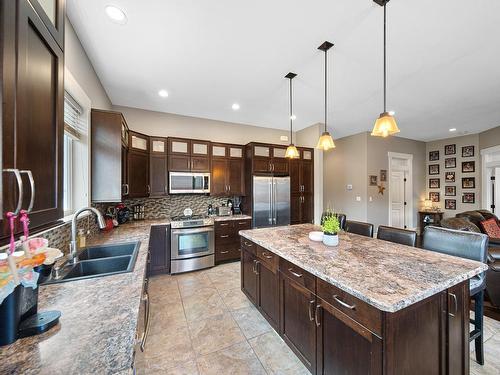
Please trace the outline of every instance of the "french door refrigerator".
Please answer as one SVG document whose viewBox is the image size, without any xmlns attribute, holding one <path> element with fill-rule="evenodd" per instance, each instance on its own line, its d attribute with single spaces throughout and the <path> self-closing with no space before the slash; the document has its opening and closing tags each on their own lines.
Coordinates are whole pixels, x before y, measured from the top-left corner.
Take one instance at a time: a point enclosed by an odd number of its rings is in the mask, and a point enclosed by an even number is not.
<svg viewBox="0 0 500 375">
<path fill-rule="evenodd" d="M 279 177 L 257 176 L 253 176 L 253 206 L 252 219 L 254 228 L 276 226 L 290 225 L 290 177 Z"/>
</svg>

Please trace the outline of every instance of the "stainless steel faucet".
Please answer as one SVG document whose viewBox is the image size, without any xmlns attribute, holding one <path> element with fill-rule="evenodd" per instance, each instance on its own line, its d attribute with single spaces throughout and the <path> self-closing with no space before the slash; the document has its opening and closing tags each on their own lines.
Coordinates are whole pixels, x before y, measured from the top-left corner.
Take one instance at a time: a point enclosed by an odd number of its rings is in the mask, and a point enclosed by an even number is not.
<svg viewBox="0 0 500 375">
<path fill-rule="evenodd" d="M 77 261 L 78 247 L 76 238 L 77 236 L 77 221 L 78 217 L 82 212 L 89 211 L 93 212 L 97 217 L 98 225 L 100 229 L 104 229 L 106 227 L 106 223 L 103 216 L 100 211 L 95 208 L 91 207 L 84 207 L 77 211 L 74 215 L 72 220 L 71 237 L 70 248 L 70 252 L 68 258 L 69 263 L 73 264 Z"/>
</svg>

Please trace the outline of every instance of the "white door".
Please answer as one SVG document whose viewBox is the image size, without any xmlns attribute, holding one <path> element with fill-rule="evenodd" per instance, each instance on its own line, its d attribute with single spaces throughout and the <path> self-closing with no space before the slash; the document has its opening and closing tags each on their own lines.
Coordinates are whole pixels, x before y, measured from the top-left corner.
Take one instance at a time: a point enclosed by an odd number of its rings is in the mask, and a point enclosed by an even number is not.
<svg viewBox="0 0 500 375">
<path fill-rule="evenodd" d="M 391 171 L 390 181 L 391 197 L 391 203 L 390 201 L 391 209 L 391 218 L 390 222 L 393 227 L 405 228 L 405 171 Z"/>
</svg>

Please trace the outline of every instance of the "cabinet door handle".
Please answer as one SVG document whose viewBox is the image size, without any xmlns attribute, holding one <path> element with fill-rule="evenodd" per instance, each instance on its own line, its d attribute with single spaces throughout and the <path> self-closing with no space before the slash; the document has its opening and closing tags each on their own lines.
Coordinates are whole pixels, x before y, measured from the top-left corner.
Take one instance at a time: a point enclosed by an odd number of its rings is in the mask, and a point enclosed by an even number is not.
<svg viewBox="0 0 500 375">
<path fill-rule="evenodd" d="M 140 344 L 141 351 L 144 351 L 150 327 L 150 302 L 148 293 L 146 292 L 144 295 L 143 301 L 145 302 L 145 329 L 141 342 L 141 346 Z"/>
<path fill-rule="evenodd" d="M 29 206 L 27 210 L 26 209 L 27 213 L 30 213 L 32 210 L 34 205 L 35 195 L 35 183 L 31 170 L 22 170 L 21 169 L 20 174 L 23 174 L 24 173 L 28 175 L 28 177 L 30 184 L 31 190 L 31 194 Z"/>
<path fill-rule="evenodd" d="M 3 172 L 12 173 L 15 175 L 18 187 L 19 194 L 18 199 L 17 206 L 14 212 L 13 211 L 14 216 L 18 215 L 21 209 L 23 198 L 23 184 L 22 179 L 20 173 L 18 169 L 13 169 L 9 168 L 7 169 L 3 169 Z"/>
<path fill-rule="evenodd" d="M 220 238 L 227 238 L 230 236 L 228 235 L 221 235 Z"/>
<path fill-rule="evenodd" d="M 230 193 L 231 189 L 231 185 L 228 185 L 228 190 Z"/>
<path fill-rule="evenodd" d="M 255 265 L 256 265 L 255 267 L 256 271 L 255 273 L 257 274 L 255 275 L 259 275 L 260 273 L 259 271 L 260 261 L 256 261 Z"/>
<path fill-rule="evenodd" d="M 255 267 L 256 261 L 256 260 L 253 260 L 252 271 L 255 275 L 256 273 Z"/>
<path fill-rule="evenodd" d="M 316 305 L 314 317 L 315 323 L 318 328 L 321 324 L 321 320 L 320 322 L 319 316 L 321 305 L 317 304 L 319 305 Z"/>
<path fill-rule="evenodd" d="M 339 299 L 338 295 L 333 295 L 333 299 L 337 302 L 342 306 L 355 311 L 356 307 L 355 305 L 350 305 L 346 303 L 340 299 Z"/>
<path fill-rule="evenodd" d="M 147 194 L 150 194 L 151 192 L 151 190 L 150 185 L 147 185 Z"/>
<path fill-rule="evenodd" d="M 272 255 L 268 255 L 268 253 L 264 252 L 261 254 L 267 259 L 272 259 L 273 257 Z"/>
<path fill-rule="evenodd" d="M 246 241 L 244 241 L 245 246 L 250 247 L 254 246 L 251 244 L 253 243 L 249 243 Z"/>
<path fill-rule="evenodd" d="M 300 278 L 304 275 L 302 274 L 300 274 L 293 271 L 293 268 L 289 268 L 288 271 L 293 275 L 299 278 Z"/>
<path fill-rule="evenodd" d="M 222 251 L 220 253 L 222 254 L 226 254 L 230 252 L 228 251 Z"/>
<path fill-rule="evenodd" d="M 458 313 L 458 303 L 456 294 L 452 293 L 449 293 L 449 295 L 453 298 L 454 302 L 454 308 L 455 306 L 454 313 L 449 312 L 449 316 L 454 317 L 455 317 L 455 314 Z"/>
<path fill-rule="evenodd" d="M 313 312 L 313 307 L 315 303 L 315 300 L 311 300 L 309 301 L 308 312 L 310 321 L 314 321 Z"/>
</svg>

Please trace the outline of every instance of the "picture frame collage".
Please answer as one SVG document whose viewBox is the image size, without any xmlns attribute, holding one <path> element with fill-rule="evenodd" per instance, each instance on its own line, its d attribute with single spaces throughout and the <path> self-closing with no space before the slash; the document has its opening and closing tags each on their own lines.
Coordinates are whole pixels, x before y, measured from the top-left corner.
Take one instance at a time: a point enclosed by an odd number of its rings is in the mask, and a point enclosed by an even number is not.
<svg viewBox="0 0 500 375">
<path fill-rule="evenodd" d="M 435 203 L 440 203 L 441 199 L 441 188 L 444 188 L 444 206 L 445 210 L 457 210 L 457 186 L 455 185 L 460 179 L 457 179 L 457 144 L 448 144 L 444 146 L 444 173 L 443 186 L 441 185 L 440 154 L 440 150 L 432 150 L 428 152 L 428 173 L 429 177 L 428 184 L 428 189 L 439 189 L 439 191 L 429 191 L 429 195 L 428 199 Z M 468 191 L 476 188 L 475 176 L 469 176 L 468 174 L 475 173 L 476 169 L 475 160 L 467 159 L 475 156 L 475 145 L 461 146 L 461 155 L 462 159 L 460 164 L 459 177 L 461 177 L 461 186 L 462 191 L 461 198 L 461 202 L 465 204 L 475 204 L 475 191 Z"/>
</svg>

